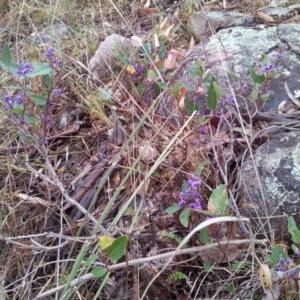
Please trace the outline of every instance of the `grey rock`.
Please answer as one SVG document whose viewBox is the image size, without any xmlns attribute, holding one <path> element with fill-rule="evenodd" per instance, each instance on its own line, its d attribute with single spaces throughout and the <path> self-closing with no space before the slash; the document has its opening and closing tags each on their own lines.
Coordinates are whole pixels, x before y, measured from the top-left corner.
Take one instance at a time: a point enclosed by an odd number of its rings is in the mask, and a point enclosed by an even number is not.
<svg viewBox="0 0 300 300">
<path fill-rule="evenodd" d="M 126 52 L 130 53 L 132 48 L 130 40 L 120 35 L 116 34 L 112 34 L 105 39 L 100 45 L 95 54 L 91 59 L 89 63 L 89 69 L 94 76 L 100 81 L 103 82 L 109 80 L 111 77 L 111 68 L 113 71 L 117 64 L 118 58 L 121 52 Z"/>
<path fill-rule="evenodd" d="M 190 17 L 190 25 L 191 29 L 194 34 L 196 39 L 200 40 L 207 34 L 209 35 L 219 29 L 236 26 L 243 26 L 248 27 L 252 25 L 253 21 L 253 17 L 242 13 L 236 12 L 211 11 L 204 14 L 203 12 L 198 12 L 194 14 Z"/>
<path fill-rule="evenodd" d="M 206 106 L 206 94 L 202 95 L 198 95 L 194 92 L 201 86 L 207 90 L 208 87 L 203 83 L 199 77 L 194 78 L 189 75 L 189 70 L 195 68 L 195 61 L 200 58 L 205 70 L 209 70 L 215 77 L 218 83 L 228 96 L 235 94 L 237 100 L 241 110 L 244 111 L 252 105 L 249 101 L 249 97 L 254 85 L 247 68 L 245 57 L 250 57 L 253 65 L 257 64 L 263 55 L 269 55 L 274 51 L 278 51 L 278 46 L 283 43 L 287 44 L 289 48 L 285 55 L 277 65 L 274 70 L 276 73 L 274 77 L 268 79 L 264 86 L 263 94 L 270 94 L 269 98 L 263 108 L 263 111 L 277 111 L 278 105 L 284 100 L 288 99 L 285 88 L 286 82 L 291 92 L 300 88 L 300 80 L 299 76 L 300 70 L 299 47 L 297 38 L 300 32 L 300 24 L 284 24 L 277 27 L 261 28 L 248 28 L 236 27 L 223 29 L 211 37 L 206 45 L 203 43 L 198 44 L 187 58 L 175 72 L 173 78 L 169 83 L 170 87 L 177 82 L 189 87 L 190 91 L 188 92 L 189 100 L 196 102 L 199 107 L 201 113 L 208 113 Z M 169 94 L 165 93 L 162 97 L 158 111 L 160 115 L 168 116 L 175 111 L 172 107 Z M 233 77 L 228 75 L 228 72 L 235 74 L 246 80 L 249 88 L 248 92 L 237 92 L 241 86 L 241 82 Z"/>
<path fill-rule="evenodd" d="M 288 215 L 292 215 L 298 225 L 300 221 L 300 207 L 299 203 L 300 195 L 300 141 L 300 131 L 293 131 L 291 132 L 281 132 L 274 136 L 261 146 L 258 149 L 254 157 L 254 163 L 250 159 L 243 164 L 240 175 L 242 183 L 242 189 L 245 196 L 240 206 L 240 211 L 241 215 L 251 218 L 255 233 L 262 234 L 265 232 L 270 236 L 270 230 L 274 232 L 276 238 L 281 238 L 288 239 L 287 221 Z M 254 166 L 257 168 L 258 176 L 257 175 Z"/>
<path fill-rule="evenodd" d="M 262 12 L 263 12 L 274 19 L 276 21 L 283 21 L 288 19 L 292 17 L 293 13 L 293 10 L 287 7 L 268 7 L 262 10 Z"/>
<path fill-rule="evenodd" d="M 40 32 L 35 32 L 30 35 L 31 43 L 31 44 L 38 45 L 50 45 L 54 43 L 56 43 L 62 38 L 64 38 L 68 36 L 68 28 L 66 24 L 62 22 L 58 22 L 60 23 L 53 24 L 53 26 L 48 27 L 44 29 Z"/>
</svg>

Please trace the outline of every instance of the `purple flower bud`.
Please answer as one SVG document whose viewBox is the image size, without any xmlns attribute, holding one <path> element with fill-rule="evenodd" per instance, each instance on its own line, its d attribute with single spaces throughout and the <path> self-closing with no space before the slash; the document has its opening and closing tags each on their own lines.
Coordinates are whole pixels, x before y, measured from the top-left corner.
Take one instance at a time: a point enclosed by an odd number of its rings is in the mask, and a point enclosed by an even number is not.
<svg viewBox="0 0 300 300">
<path fill-rule="evenodd" d="M 16 72 L 19 77 L 25 76 L 27 74 L 31 72 L 32 72 L 32 68 L 30 64 L 27 62 L 20 62 L 20 65 Z"/>
<path fill-rule="evenodd" d="M 201 135 L 202 133 L 203 135 L 207 133 L 207 131 L 206 127 L 202 126 L 201 125 L 199 130 Z"/>
<path fill-rule="evenodd" d="M 55 51 L 53 47 L 50 46 L 46 51 L 45 56 L 49 59 L 50 59 L 55 55 Z"/>
<path fill-rule="evenodd" d="M 20 91 L 15 98 L 14 101 L 15 104 L 21 104 L 23 100 L 23 95 Z"/>
<path fill-rule="evenodd" d="M 182 200 L 180 200 L 178 204 L 180 207 L 184 207 L 186 205 L 186 201 Z"/>
<path fill-rule="evenodd" d="M 58 88 L 60 89 L 54 89 L 53 93 L 54 91 L 54 94 L 59 95 L 61 95 L 63 93 L 62 89 Z"/>
</svg>

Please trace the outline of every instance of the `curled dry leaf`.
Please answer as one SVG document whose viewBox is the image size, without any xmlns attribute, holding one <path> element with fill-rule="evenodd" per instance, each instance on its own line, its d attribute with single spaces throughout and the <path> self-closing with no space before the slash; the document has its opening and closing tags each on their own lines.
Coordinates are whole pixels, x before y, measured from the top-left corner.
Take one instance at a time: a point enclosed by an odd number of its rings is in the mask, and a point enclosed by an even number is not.
<svg viewBox="0 0 300 300">
<path fill-rule="evenodd" d="M 144 162 L 149 163 L 154 162 L 158 155 L 158 153 L 156 149 L 149 144 L 149 141 L 144 141 L 139 148 L 139 155 L 141 155 L 141 158 Z"/>
<path fill-rule="evenodd" d="M 157 49 L 160 45 L 158 37 L 158 36 L 155 32 L 154 37 L 154 44 Z"/>
<path fill-rule="evenodd" d="M 299 100 L 296 99 L 292 93 L 291 93 L 289 88 L 286 82 L 285 83 L 285 88 L 286 92 L 289 97 L 293 102 L 295 104 L 299 107 L 300 107 L 300 103 Z"/>
<path fill-rule="evenodd" d="M 171 29 L 176 25 L 173 24 L 169 26 L 166 30 L 164 34 L 164 36 L 168 37 L 170 35 Z"/>
<path fill-rule="evenodd" d="M 168 17 L 166 17 L 159 26 L 159 30 L 160 28 L 162 30 L 165 26 L 168 20 Z"/>
<path fill-rule="evenodd" d="M 144 8 L 149 8 L 151 3 L 151 0 L 147 0 L 147 1 L 144 6 Z"/>
<path fill-rule="evenodd" d="M 189 46 L 189 51 L 192 51 L 194 49 L 195 45 L 195 41 L 192 35 Z"/>
<path fill-rule="evenodd" d="M 131 42 L 132 46 L 137 47 L 141 47 L 142 45 L 142 39 L 140 37 L 136 36 L 132 36 L 131 38 Z"/>
<path fill-rule="evenodd" d="M 266 22 L 275 22 L 275 20 L 273 18 L 266 14 L 260 11 L 258 12 L 257 13 L 258 18 L 259 18 Z"/>
<path fill-rule="evenodd" d="M 287 101 L 288 100 L 285 100 L 281 102 L 278 107 L 278 114 L 282 114 L 284 111 L 284 107 Z"/>
</svg>

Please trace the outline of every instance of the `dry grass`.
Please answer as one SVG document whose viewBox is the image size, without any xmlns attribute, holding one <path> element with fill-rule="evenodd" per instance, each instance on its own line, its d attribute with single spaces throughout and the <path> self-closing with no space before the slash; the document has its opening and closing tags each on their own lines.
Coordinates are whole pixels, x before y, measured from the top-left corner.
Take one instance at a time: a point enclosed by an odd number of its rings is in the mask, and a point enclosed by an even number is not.
<svg viewBox="0 0 300 300">
<path fill-rule="evenodd" d="M 187 241 L 187 252 L 177 245 L 205 220 L 206 216 L 192 210 L 188 229 L 179 223 L 179 214 L 166 215 L 165 209 L 177 202 L 183 180 L 194 173 L 200 162 L 209 161 L 202 173 L 203 186 L 201 191 L 205 206 L 213 189 L 222 182 L 232 184 L 235 174 L 220 174 L 219 165 L 213 162 L 217 149 L 210 145 L 211 136 L 199 141 L 196 123 L 192 117 L 183 119 L 180 128 L 170 122 L 176 112 L 167 119 L 154 115 L 154 103 L 144 103 L 134 87 L 131 76 L 120 63 L 116 71 L 112 69 L 111 79 L 106 83 L 113 96 L 106 102 L 99 99 L 99 82 L 92 80 L 85 66 L 101 42 L 114 31 L 128 37 L 134 34 L 141 35 L 152 41 L 153 31 L 163 19 L 165 8 L 157 2 L 157 11 L 150 14 L 142 14 L 135 9 L 143 7 L 139 1 L 70 1 L 20 1 L 0 2 L 7 12 L 0 21 L 0 26 L 6 34 L 0 43 L 8 42 L 16 58 L 37 61 L 42 59 L 45 48 L 29 44 L 31 32 L 40 33 L 41 29 L 62 20 L 68 27 L 70 33 L 54 46 L 60 50 L 65 60 L 65 68 L 60 85 L 64 90 L 64 97 L 60 103 L 56 103 L 53 116 L 55 120 L 71 106 L 81 107 L 82 111 L 80 119 L 85 125 L 71 134 L 61 135 L 61 131 L 54 134 L 47 149 L 40 143 L 21 134 L 19 126 L 7 118 L 4 110 L 0 107 L 0 220 L 1 224 L 0 243 L 0 292 L 5 289 L 8 299 L 38 299 L 40 293 L 43 299 L 109 299 L 207 299 L 215 295 L 220 299 L 260 299 L 263 292 L 258 274 L 262 264 L 267 264 L 267 256 L 270 245 L 268 240 L 258 241 L 251 234 L 247 240 L 239 233 L 240 227 L 234 218 L 218 223 L 212 221 L 208 230 L 211 240 L 218 244 L 204 246 L 200 241 L 198 234 L 191 234 Z M 98 236 L 109 235 L 116 237 L 125 233 L 130 239 L 126 259 L 114 266 L 105 255 L 98 253 Z M 91 206 L 87 205 L 89 215 L 85 220 L 74 206 L 63 211 L 65 193 L 72 197 L 79 194 L 82 189 Z M 99 256 L 96 262 L 105 264 L 110 272 L 102 281 L 91 276 L 91 268 L 84 263 L 95 252 Z M 182 30 L 166 45 L 170 48 L 180 47 L 187 49 L 191 35 Z M 268 1 L 244 1 L 240 5 L 240 10 L 252 13 L 266 5 Z M 149 164 L 138 150 L 147 143 L 158 153 L 158 157 Z M 88 164 L 99 173 L 94 180 L 75 181 Z M 108 138 L 108 129 L 116 129 L 121 122 L 125 138 L 119 143 Z M 186 29 L 188 21 L 188 11 L 183 5 L 178 7 L 177 21 Z M 205 9 L 212 9 L 231 1 L 205 1 Z M 151 99 L 159 99 L 160 95 L 153 94 L 153 86 L 145 84 Z M 3 84 L 9 84 L 9 78 L 1 75 Z M 236 211 L 233 207 L 229 212 L 236 217 Z M 131 59 L 137 58 L 137 53 L 132 53 Z M 155 256 L 150 264 L 148 256 Z M 181 273 L 185 277 L 176 280 Z M 171 249 L 177 251 L 166 255 Z"/>
</svg>

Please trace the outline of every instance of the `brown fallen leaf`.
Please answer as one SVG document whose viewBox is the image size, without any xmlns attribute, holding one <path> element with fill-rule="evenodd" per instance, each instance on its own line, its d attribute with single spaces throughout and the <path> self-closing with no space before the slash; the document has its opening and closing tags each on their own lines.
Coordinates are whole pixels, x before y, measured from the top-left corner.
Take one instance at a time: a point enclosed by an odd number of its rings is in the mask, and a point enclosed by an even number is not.
<svg viewBox="0 0 300 300">
<path fill-rule="evenodd" d="M 266 14 L 260 11 L 258 11 L 257 14 L 258 18 L 259 18 L 266 22 L 275 22 L 275 20 L 273 18 Z"/>
</svg>

